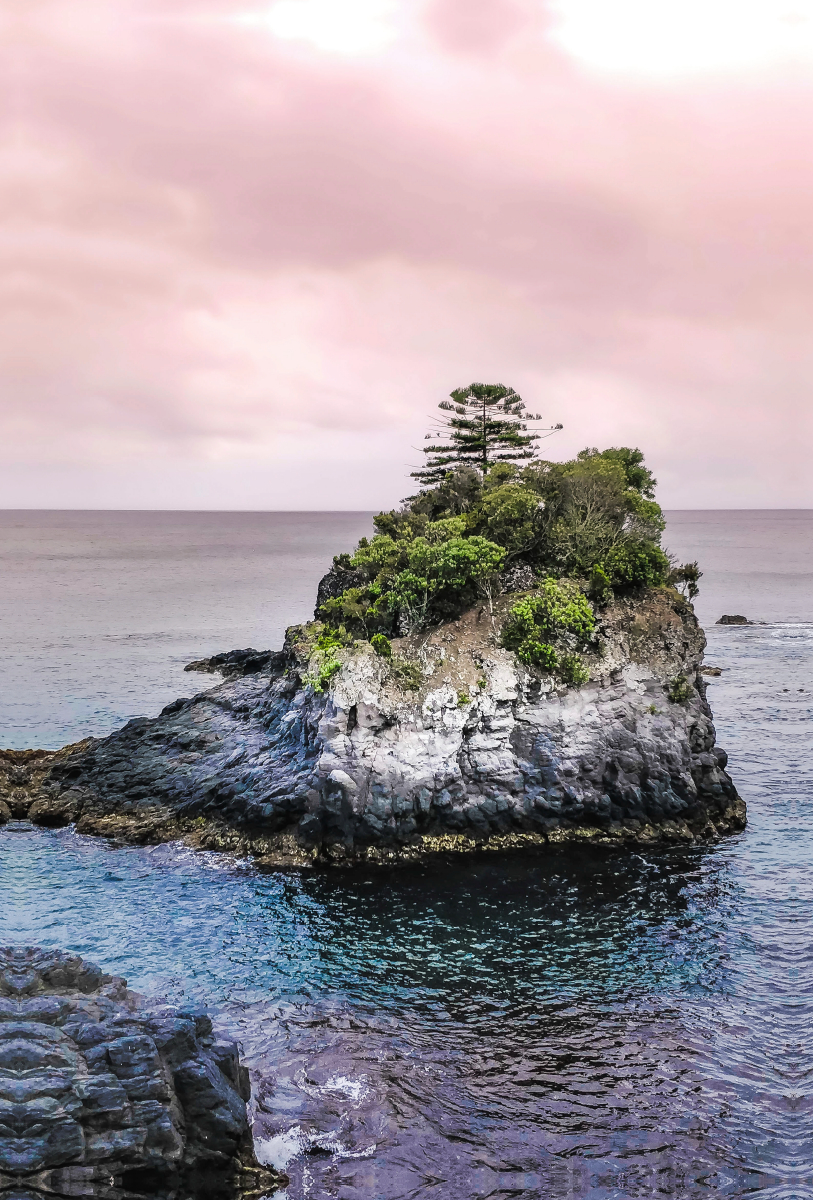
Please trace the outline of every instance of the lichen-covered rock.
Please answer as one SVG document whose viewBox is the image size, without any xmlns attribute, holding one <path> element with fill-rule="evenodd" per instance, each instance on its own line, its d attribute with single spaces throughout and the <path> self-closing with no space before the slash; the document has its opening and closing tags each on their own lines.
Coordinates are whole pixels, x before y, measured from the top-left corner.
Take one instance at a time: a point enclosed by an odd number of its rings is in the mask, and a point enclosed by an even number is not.
<svg viewBox="0 0 813 1200">
<path fill-rule="evenodd" d="M 509 593 L 533 589 L 537 581 L 537 576 L 529 564 L 522 562 L 514 562 L 499 577 L 500 590 L 505 593 Z"/>
<path fill-rule="evenodd" d="M 79 831 L 145 842 L 185 837 L 198 846 L 254 853 L 269 865 L 309 865 L 315 862 L 394 861 L 438 850 L 561 844 L 570 841 L 615 844 L 717 837 L 744 827 L 746 810 L 725 770 L 726 756 L 717 746 L 701 668 L 705 638 L 688 603 L 670 588 L 619 601 L 599 614 L 595 642 L 585 658 L 592 678 L 584 687 L 568 687 L 525 667 L 499 644 L 497 630 L 511 603 L 510 596 L 495 601 L 494 613 L 473 609 L 454 622 L 393 642 L 393 659 L 380 658 L 367 643 L 337 653 L 341 665 L 322 694 L 307 683 L 317 654 L 312 626 L 290 630 L 285 652 L 261 671 L 168 706 L 157 719 L 140 718 L 109 737 L 56 756 L 50 769 L 38 760 L 27 766 L 33 782 L 15 793 L 18 813 L 27 794 L 29 819 L 41 822 L 76 821 Z"/>
<path fill-rule="evenodd" d="M 96 966 L 68 953 L 34 948 L 4 948 L 0 950 L 0 1193 L 16 1197 L 97 1195 L 111 1198 L 147 1195 L 166 1198 L 238 1196 L 244 1183 L 261 1180 L 265 1191 L 272 1190 L 278 1180 L 255 1163 L 246 1110 L 250 1088 L 247 1071 L 240 1065 L 235 1045 L 218 1041 L 205 1014 L 149 1007 L 119 978 L 105 974 Z"/>
</svg>

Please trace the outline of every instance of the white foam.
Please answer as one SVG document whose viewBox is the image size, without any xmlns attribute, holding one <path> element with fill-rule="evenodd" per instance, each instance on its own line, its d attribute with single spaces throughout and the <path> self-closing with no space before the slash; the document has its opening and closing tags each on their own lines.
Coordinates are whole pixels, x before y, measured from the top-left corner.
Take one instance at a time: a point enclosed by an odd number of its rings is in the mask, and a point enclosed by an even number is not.
<svg viewBox="0 0 813 1200">
<path fill-rule="evenodd" d="M 366 1082 L 366 1078 L 352 1079 L 342 1075 L 334 1075 L 323 1085 L 321 1090 L 340 1093 L 357 1103 L 364 1099 L 368 1095 L 370 1090 Z"/>
<path fill-rule="evenodd" d="M 263 1165 L 268 1166 L 280 1171 L 284 1170 L 293 1158 L 302 1152 L 308 1143 L 308 1139 L 299 1126 L 295 1126 L 288 1130 L 268 1138 L 255 1138 L 254 1147 L 256 1158 Z"/>
</svg>

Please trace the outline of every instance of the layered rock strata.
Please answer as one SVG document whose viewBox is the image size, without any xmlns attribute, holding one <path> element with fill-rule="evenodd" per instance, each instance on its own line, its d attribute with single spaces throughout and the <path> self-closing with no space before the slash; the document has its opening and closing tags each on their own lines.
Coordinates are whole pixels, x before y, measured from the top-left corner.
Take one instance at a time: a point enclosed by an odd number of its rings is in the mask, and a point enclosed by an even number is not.
<svg viewBox="0 0 813 1200">
<path fill-rule="evenodd" d="M 233 1044 L 217 1041 L 206 1015 L 164 1008 L 150 1009 L 120 978 L 104 974 L 97 966 L 62 952 L 28 948 L 0 948 L 0 1194 L 21 1197 L 94 1195 L 111 1199 L 145 1195 L 173 1200 L 184 1197 L 221 1198 L 271 1191 L 282 1180 L 255 1163 L 246 1110 L 251 1085 Z"/>
<path fill-rule="evenodd" d="M 605 846 L 713 839 L 744 827 L 746 811 L 725 768 L 727 756 L 717 746 L 701 668 L 705 638 L 689 605 L 671 589 L 656 589 L 642 596 L 618 601 L 601 613 L 594 642 L 585 657 L 592 679 L 583 687 L 567 687 L 524 666 L 500 645 L 496 632 L 512 598 L 498 600 L 494 614 L 472 609 L 457 621 L 394 642 L 393 659 L 380 658 L 366 642 L 337 653 L 341 666 L 321 693 L 309 682 L 319 661 L 312 625 L 290 629 L 284 651 L 270 656 L 263 669 L 170 705 L 155 719 L 139 718 L 107 738 L 27 760 L 8 751 L 0 763 L 0 797 L 11 814 L 45 824 L 76 822 L 77 830 L 139 843 L 183 838 L 202 847 L 253 853 L 268 866 L 305 866 L 323 862 L 393 862 L 441 851 L 589 843 Z"/>
</svg>

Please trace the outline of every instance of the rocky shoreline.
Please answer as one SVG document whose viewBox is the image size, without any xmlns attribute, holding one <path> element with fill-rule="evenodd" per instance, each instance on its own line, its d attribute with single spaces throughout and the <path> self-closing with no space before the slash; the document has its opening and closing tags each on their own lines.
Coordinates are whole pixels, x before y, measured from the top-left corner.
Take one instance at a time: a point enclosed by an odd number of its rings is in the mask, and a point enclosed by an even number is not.
<svg viewBox="0 0 813 1200">
<path fill-rule="evenodd" d="M 0 1192 L 18 1200 L 34 1200 L 39 1196 L 94 1196 L 117 1200 L 150 1195 L 155 1200 L 228 1200 L 269 1194 L 288 1179 L 256 1163 L 246 1109 L 251 1083 L 234 1044 L 219 1041 L 206 1014 L 150 1005 L 118 978 L 73 954 L 36 948 L 0 948 Z"/>
<path fill-rule="evenodd" d="M 260 866 L 274 868 L 406 862 L 449 853 L 527 848 L 540 851 L 579 843 L 605 847 L 713 840 L 745 827 L 745 807 L 730 778 L 716 737 L 701 671 L 705 637 L 690 605 L 672 588 L 661 587 L 616 600 L 598 614 L 595 638 L 584 656 L 591 682 L 569 687 L 524 666 L 499 644 L 498 626 L 517 595 L 499 597 L 493 609 L 473 608 L 458 619 L 393 642 L 393 658 L 379 657 L 367 642 L 339 651 L 340 668 L 321 693 L 313 684 L 316 624 L 291 628 L 282 652 L 235 651 L 189 665 L 195 671 L 222 671 L 227 679 L 214 689 L 173 702 L 157 718 L 138 718 L 106 739 L 93 739 L 56 751 L 7 751 L 0 754 L 0 820 L 23 819 L 50 826 L 75 822 L 77 831 L 140 844 L 182 839 L 192 846 L 255 856 Z"/>
</svg>

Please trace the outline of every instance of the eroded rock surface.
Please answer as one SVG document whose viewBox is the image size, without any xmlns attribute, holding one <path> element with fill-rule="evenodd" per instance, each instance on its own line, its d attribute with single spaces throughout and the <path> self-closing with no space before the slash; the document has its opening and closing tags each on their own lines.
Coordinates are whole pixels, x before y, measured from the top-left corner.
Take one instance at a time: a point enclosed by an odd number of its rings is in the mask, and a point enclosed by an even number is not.
<svg viewBox="0 0 813 1200">
<path fill-rule="evenodd" d="M 472 609 L 459 620 L 394 643 L 394 659 L 379 658 L 368 643 L 338 653 L 343 665 L 322 694 L 306 682 L 315 662 L 312 626 L 290 630 L 285 649 L 258 671 L 170 705 L 156 719 L 135 719 L 116 734 L 44 757 L 0 756 L 0 797 L 10 812 L 44 824 L 76 821 L 78 830 L 144 843 L 184 837 L 194 845 L 253 853 L 270 866 L 361 861 L 390 862 L 427 853 L 484 847 L 549 846 L 584 840 L 606 845 L 714 838 L 744 827 L 745 809 L 726 770 L 726 754 L 718 748 L 701 670 L 705 638 L 689 605 L 671 589 L 619 601 L 601 613 L 594 644 L 586 657 L 592 680 L 583 687 L 567 687 L 526 668 L 498 644 L 497 629 L 513 598 L 501 597 L 493 613 Z"/>
<path fill-rule="evenodd" d="M 250 1084 L 233 1044 L 217 1041 L 207 1016 L 173 1009 L 151 1009 L 119 978 L 105 974 L 96 966 L 68 953 L 32 948 L 4 948 L 0 950 L 0 1193 L 6 1198 L 93 1195 L 113 1198 L 146 1195 L 163 1198 L 240 1196 L 260 1185 L 265 1193 L 274 1189 L 275 1177 L 255 1164 L 246 1110 Z"/>
</svg>

